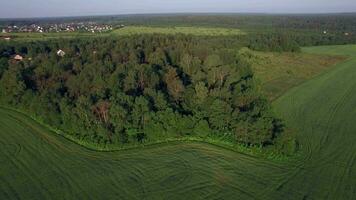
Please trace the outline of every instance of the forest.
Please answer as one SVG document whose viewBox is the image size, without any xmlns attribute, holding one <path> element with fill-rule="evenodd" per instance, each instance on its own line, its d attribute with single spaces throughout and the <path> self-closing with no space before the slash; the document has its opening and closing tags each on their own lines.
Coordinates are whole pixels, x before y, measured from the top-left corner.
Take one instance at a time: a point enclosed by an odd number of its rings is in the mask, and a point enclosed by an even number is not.
<svg viewBox="0 0 356 200">
<path fill-rule="evenodd" d="M 24 0 L 2 0 L 0 4 L 0 200 L 40 199 L 100 199 L 140 200 L 145 199 L 192 200 L 196 199 L 289 200 L 331 200 L 356 199 L 356 0 L 252 0 L 187 1 L 181 0 L 107 0 L 103 1 L 63 0 L 58 1 Z"/>
<path fill-rule="evenodd" d="M 262 93 L 246 55 L 238 52 L 244 46 L 252 50 L 272 52 L 300 52 L 303 46 L 342 44 L 356 43 L 356 35 L 352 25 L 354 18 L 352 14 L 327 15 L 285 16 L 244 16 L 227 14 L 218 16 L 212 15 L 181 15 L 118 16 L 91 18 L 36 19 L 36 23 L 51 23 L 71 20 L 78 21 L 86 20 L 105 21 L 113 25 L 125 22 L 130 25 L 163 27 L 167 23 L 173 26 L 186 26 L 242 28 L 247 34 L 228 35 L 197 35 L 176 33 L 172 35 L 158 34 L 144 34 L 122 35 L 104 34 L 99 36 L 42 40 L 16 40 L 9 42 L 0 41 L 0 104 L 18 109 L 31 114 L 45 123 L 84 143 L 90 143 L 102 145 L 125 145 L 156 142 L 168 139 L 189 137 L 208 138 L 219 138 L 230 142 L 247 145 L 269 146 L 283 140 L 285 125 L 274 112 L 269 101 Z M 0 22 L 1 25 L 34 23 L 33 21 L 12 21 Z M 13 60 L 16 54 L 23 56 L 23 60 L 19 61 Z M 58 49 L 65 52 L 64 56 L 57 55 Z M 205 26 L 204 21 L 210 26 Z"/>
<path fill-rule="evenodd" d="M 103 38 L 68 40 L 55 40 L 48 42 L 18 42 L 2 44 L 0 48 L 1 61 L 0 78 L 0 99 L 2 104 L 18 108 L 41 118 L 44 122 L 73 136 L 82 141 L 98 143 L 103 145 L 110 144 L 142 143 L 169 138 L 179 138 L 187 136 L 204 137 L 217 136 L 239 143 L 265 146 L 273 143 L 283 131 L 283 124 L 272 110 L 270 104 L 260 92 L 249 63 L 230 45 L 237 45 L 226 39 L 199 39 L 188 36 L 159 36 L 141 36 L 121 38 Z M 21 61 L 12 60 L 14 54 L 20 54 L 25 58 Z M 56 55 L 59 48 L 65 52 L 65 56 Z"/>
<path fill-rule="evenodd" d="M 45 123 L 64 132 L 79 141 L 103 145 L 117 145 L 147 143 L 169 139 L 189 137 L 210 138 L 218 138 L 246 145 L 268 146 L 275 143 L 284 133 L 284 122 L 272 111 L 271 104 L 262 93 L 246 55 L 238 51 L 244 46 L 252 50 L 274 52 L 301 52 L 301 46 L 328 45 L 356 43 L 356 37 L 352 25 L 354 21 L 353 14 L 326 15 L 251 16 L 230 15 L 181 15 L 117 16 L 91 18 L 35 19 L 36 23 L 47 23 L 88 20 L 105 21 L 113 25 L 125 23 L 140 26 L 163 26 L 167 23 L 173 26 L 210 26 L 240 28 L 248 34 L 210 36 L 206 35 L 178 34 L 171 35 L 159 34 L 116 35 L 110 34 L 96 35 L 85 37 L 37 41 L 23 40 L 7 42 L 0 42 L 0 103 L 32 114 Z M 34 21 L 19 20 L 0 22 L 1 25 L 34 23 Z M 24 60 L 18 61 L 13 58 L 17 54 L 22 56 Z M 63 56 L 57 55 L 58 50 L 65 52 Z"/>
<path fill-rule="evenodd" d="M 161 26 L 165 27 L 174 26 L 196 26 L 219 27 L 224 27 L 255 30 L 259 30 L 262 32 L 268 31 L 268 29 L 273 29 L 301 31 L 305 31 L 309 32 L 314 31 L 318 32 L 326 30 L 333 32 L 354 32 L 356 28 L 354 25 L 356 22 L 355 13 L 314 14 L 262 14 L 254 13 L 248 14 L 226 13 L 187 13 L 173 14 L 147 14 L 125 15 L 94 16 L 50 18 L 16 19 L 0 19 L 0 26 L 32 24 L 64 23 L 87 22 L 107 23 L 113 25 L 123 24 L 128 25 L 153 26 Z"/>
<path fill-rule="evenodd" d="M 108 35 L 67 39 L 53 39 L 46 41 L 22 41 L 0 42 L 0 96 L 1 104 L 20 109 L 32 114 L 48 124 L 83 142 L 105 145 L 147 143 L 158 141 L 170 138 L 199 137 L 203 138 L 216 137 L 236 143 L 264 146 L 274 144 L 283 131 L 284 124 L 273 112 L 269 102 L 261 93 L 246 55 L 239 53 L 240 48 L 245 47 L 259 51 L 292 52 L 300 52 L 300 46 L 325 45 L 351 43 L 356 40 L 355 35 L 331 34 L 319 34 L 312 32 L 278 31 L 272 30 L 265 32 L 250 32 L 245 35 L 199 36 L 180 34 L 169 35 L 159 34 L 146 34 L 116 37 Z M 25 58 L 19 62 L 13 59 L 17 53 Z M 62 57 L 55 53 L 62 49 L 66 55 Z"/>
</svg>

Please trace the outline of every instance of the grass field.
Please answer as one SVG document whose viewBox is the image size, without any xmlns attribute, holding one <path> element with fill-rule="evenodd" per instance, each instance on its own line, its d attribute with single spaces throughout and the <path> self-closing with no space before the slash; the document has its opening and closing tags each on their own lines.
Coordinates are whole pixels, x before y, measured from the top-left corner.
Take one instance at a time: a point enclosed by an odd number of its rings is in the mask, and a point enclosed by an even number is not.
<svg viewBox="0 0 356 200">
<path fill-rule="evenodd" d="M 12 37 L 12 40 L 19 41 L 39 41 L 57 39 L 72 39 L 76 38 L 95 37 L 108 35 L 108 33 L 98 34 L 100 33 L 94 33 L 96 34 L 91 33 L 71 32 L 68 33 L 5 33 L 7 34 L 0 33 L 0 36 L 5 37 Z M 7 41 L 3 41 L 1 42 L 5 42 Z"/>
<path fill-rule="evenodd" d="M 317 54 L 346 55 L 350 56 L 350 59 L 338 65 L 332 70 L 320 75 L 304 84 L 289 91 L 275 102 L 275 106 L 277 110 L 287 122 L 289 126 L 295 129 L 298 133 L 298 139 L 303 146 L 302 147 L 305 157 L 295 176 L 289 179 L 279 191 L 284 192 L 293 190 L 298 191 L 309 199 L 356 199 L 356 125 L 354 122 L 356 115 L 355 105 L 356 99 L 356 45 L 350 45 L 348 46 L 331 46 L 307 48 L 303 49 L 305 52 Z"/>
<path fill-rule="evenodd" d="M 101 153 L 88 150 L 55 135 L 50 133 L 30 119 L 16 112 L 0 109 L 0 141 L 2 146 L 0 156 L 0 199 L 41 199 L 45 198 L 58 199 L 144 199 L 178 199 L 185 198 L 189 199 L 202 198 L 229 198 L 240 197 L 244 199 L 263 195 L 262 192 L 271 179 L 279 179 L 268 171 L 259 171 L 266 166 L 271 166 L 271 170 L 277 173 L 281 170 L 287 173 L 286 169 L 272 163 L 208 145 L 196 143 L 173 143 L 141 149 L 107 153 Z M 261 190 L 261 194 L 251 194 L 255 189 Z M 244 185 L 249 180 L 250 185 Z M 255 167 L 256 163 L 261 167 Z"/>
<path fill-rule="evenodd" d="M 298 160 L 285 163 L 277 163 L 234 152 L 206 144 L 196 143 L 173 143 L 132 150 L 102 153 L 88 150 L 53 134 L 27 117 L 14 111 L 0 109 L 0 199 L 332 199 L 356 199 L 356 193 L 356 126 L 354 122 L 356 115 L 356 46 L 306 48 L 304 52 L 323 54 L 323 53 L 353 56 L 348 60 L 304 83 L 290 90 L 274 102 L 275 109 L 286 119 L 288 126 L 298 132 L 302 155 Z"/>
<path fill-rule="evenodd" d="M 245 33 L 238 29 L 221 28 L 217 28 L 195 27 L 154 27 L 134 26 L 130 26 L 123 28 L 114 30 L 111 34 L 120 35 L 127 35 L 148 34 L 171 34 L 169 35 L 180 34 L 192 35 L 201 36 L 221 36 L 238 35 L 245 34 Z"/>
<path fill-rule="evenodd" d="M 88 37 L 123 36 L 127 36 L 143 34 L 170 34 L 168 35 L 180 34 L 200 36 L 226 36 L 246 34 L 244 32 L 238 29 L 226 28 L 216 28 L 194 27 L 156 27 L 134 26 L 128 26 L 128 27 L 117 29 L 109 32 L 101 33 L 74 32 L 52 33 L 5 33 L 7 34 L 0 33 L 0 36 L 5 37 L 13 37 L 13 40 L 20 41 L 35 41 L 39 40 L 62 39 L 68 39 Z"/>
<path fill-rule="evenodd" d="M 262 86 L 262 91 L 271 100 L 275 100 L 290 89 L 302 83 L 331 68 L 336 64 L 343 61 L 347 58 L 342 55 L 315 55 L 303 52 L 301 53 L 284 53 L 262 52 L 249 51 L 251 63 L 254 71 Z"/>
</svg>

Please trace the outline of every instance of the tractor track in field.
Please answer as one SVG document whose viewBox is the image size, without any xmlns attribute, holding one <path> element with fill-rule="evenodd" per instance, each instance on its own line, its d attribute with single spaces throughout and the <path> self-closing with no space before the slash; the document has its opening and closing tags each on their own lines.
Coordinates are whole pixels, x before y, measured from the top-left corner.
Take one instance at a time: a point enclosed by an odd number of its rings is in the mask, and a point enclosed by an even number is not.
<svg viewBox="0 0 356 200">
<path fill-rule="evenodd" d="M 356 129 L 349 123 L 352 118 L 347 109 L 352 107 L 352 101 L 356 99 L 355 90 L 356 82 L 352 80 L 355 73 L 353 69 L 353 63 L 356 63 L 356 57 L 342 64 L 329 75 L 323 76 L 297 89 L 300 91 L 291 92 L 296 94 L 287 95 L 283 101 L 289 100 L 292 112 L 297 110 L 299 113 L 286 117 L 297 126 L 302 138 L 304 154 L 305 155 L 302 166 L 307 170 L 305 175 L 297 174 L 286 183 L 284 187 L 292 187 L 297 184 L 295 180 L 302 176 L 311 177 L 308 181 L 317 183 L 317 179 L 324 184 L 320 184 L 320 191 L 316 193 L 317 189 L 302 187 L 305 192 L 305 198 L 318 199 L 352 199 L 354 196 L 352 190 L 352 180 L 354 168 L 353 163 L 355 149 L 352 141 L 356 135 L 349 134 Z M 313 95 L 301 95 L 301 91 L 307 91 Z M 341 191 L 348 191 L 349 196 L 345 197 L 341 197 L 341 195 L 346 196 Z M 314 89 L 316 93 L 311 92 Z"/>
</svg>

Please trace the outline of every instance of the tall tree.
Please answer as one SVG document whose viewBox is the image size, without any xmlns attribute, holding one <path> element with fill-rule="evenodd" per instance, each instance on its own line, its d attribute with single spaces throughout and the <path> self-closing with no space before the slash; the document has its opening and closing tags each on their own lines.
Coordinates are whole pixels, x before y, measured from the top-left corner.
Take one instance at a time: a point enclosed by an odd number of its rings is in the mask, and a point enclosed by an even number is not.
<svg viewBox="0 0 356 200">
<path fill-rule="evenodd" d="M 176 102 L 180 100 L 184 91 L 184 86 L 177 73 L 175 68 L 171 67 L 168 67 L 168 69 L 164 76 L 164 80 L 167 86 L 167 89 L 172 98 L 176 101 Z"/>
</svg>

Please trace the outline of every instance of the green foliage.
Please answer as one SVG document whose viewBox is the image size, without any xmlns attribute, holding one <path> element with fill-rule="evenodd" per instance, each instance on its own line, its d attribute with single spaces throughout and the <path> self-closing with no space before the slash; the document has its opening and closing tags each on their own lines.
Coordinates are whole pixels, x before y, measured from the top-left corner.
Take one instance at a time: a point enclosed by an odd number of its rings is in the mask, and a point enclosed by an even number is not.
<svg viewBox="0 0 356 200">
<path fill-rule="evenodd" d="M 183 26 L 177 27 L 158 27 L 138 26 L 127 26 L 129 27 L 122 28 L 115 30 L 112 34 L 123 36 L 131 35 L 146 34 L 165 34 L 169 35 L 180 34 L 192 35 L 205 36 L 217 36 L 236 35 L 240 35 L 245 34 L 245 33 L 238 29 L 224 28 L 218 28 L 196 27 L 181 27 Z"/>
<path fill-rule="evenodd" d="M 23 67 L 22 63 L 12 63 L 8 70 L 5 71 L 0 81 L 0 95 L 2 98 L 4 102 L 16 105 L 20 103 L 21 99 L 21 98 L 24 94 L 25 90 L 25 85 L 24 80 L 22 76 Z"/>
<path fill-rule="evenodd" d="M 176 199 L 185 198 L 189 199 L 202 197 L 195 187 L 198 183 L 199 190 L 211 191 L 211 184 L 219 186 L 221 182 L 220 176 L 214 176 L 217 172 L 226 174 L 230 181 L 238 181 L 244 178 L 254 184 L 256 180 L 251 180 L 251 174 L 237 173 L 247 169 L 254 170 L 251 166 L 251 161 L 258 162 L 256 173 L 262 173 L 261 169 L 271 172 L 279 173 L 275 165 L 265 164 L 266 160 L 260 161 L 256 158 L 235 152 L 236 150 L 255 155 L 262 150 L 257 147 L 250 148 L 246 146 L 237 144 L 233 141 L 223 140 L 213 137 L 202 139 L 198 137 L 188 136 L 184 138 L 172 139 L 158 139 L 152 144 L 130 141 L 132 144 L 110 144 L 103 142 L 91 143 L 83 140 L 79 140 L 69 135 L 62 135 L 79 143 L 79 145 L 60 136 L 63 132 L 55 130 L 59 135 L 54 134 L 46 127 L 38 123 L 27 116 L 9 109 L 0 108 L 0 141 L 1 145 L 0 158 L 1 188 L 0 199 L 24 198 L 28 199 L 83 199 L 87 198 L 104 199 L 118 198 L 125 199 L 163 198 Z M 236 192 L 235 188 L 228 188 L 224 187 L 216 193 L 216 189 L 211 192 L 223 199 L 235 198 Z M 128 141 L 135 139 L 135 129 L 131 131 Z M 199 185 L 203 181 L 212 183 L 206 186 Z M 206 127 L 208 122 L 202 122 L 200 127 Z M 73 177 L 81 184 L 73 184 Z M 123 151 L 108 151 L 114 149 Z M 181 188 L 184 188 L 184 193 L 181 193 Z M 116 187 L 109 187 L 112 183 Z M 202 128 L 200 133 L 205 134 Z M 23 164 L 27 167 L 18 167 Z M 105 152 L 95 151 L 100 150 Z"/>
<path fill-rule="evenodd" d="M 16 61 L 3 56 L 10 65 L 4 72 L 0 82 L 3 102 L 11 106 L 26 107 L 28 112 L 34 113 L 47 123 L 81 140 L 103 144 L 117 144 L 133 143 L 189 136 L 207 136 L 211 133 L 226 134 L 237 142 L 249 144 L 268 145 L 276 138 L 275 117 L 263 96 L 258 92 L 250 66 L 243 58 L 227 48 L 216 49 L 219 41 L 192 43 L 191 36 L 179 36 L 173 37 L 160 35 L 158 36 L 141 36 L 118 39 L 104 38 L 45 42 L 17 43 L 4 47 L 3 52 L 10 52 L 13 48 L 24 57 L 24 61 Z M 235 137 L 236 125 L 244 122 L 251 132 L 247 138 Z M 56 55 L 57 49 L 62 49 L 67 53 L 63 58 Z"/>
<path fill-rule="evenodd" d="M 251 37 L 251 39 L 248 47 L 251 49 L 259 51 L 267 51 L 288 52 L 299 52 L 300 48 L 296 40 L 294 35 L 283 34 L 279 33 L 275 33 L 271 34 L 259 34 L 254 37 Z"/>
</svg>

